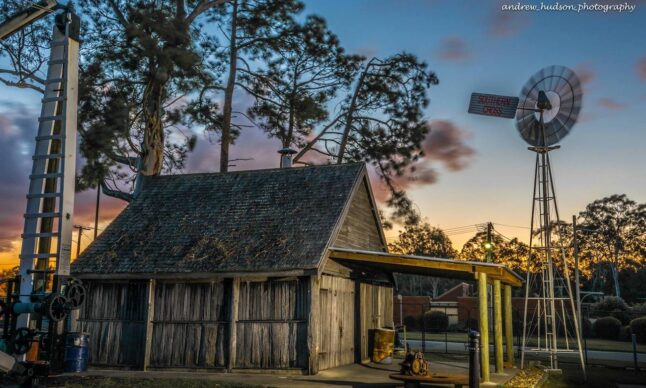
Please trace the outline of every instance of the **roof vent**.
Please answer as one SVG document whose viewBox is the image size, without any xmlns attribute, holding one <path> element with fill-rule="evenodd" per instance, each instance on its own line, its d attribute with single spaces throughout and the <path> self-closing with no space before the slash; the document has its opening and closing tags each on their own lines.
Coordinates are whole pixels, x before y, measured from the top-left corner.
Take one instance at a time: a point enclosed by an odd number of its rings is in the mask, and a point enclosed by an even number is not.
<svg viewBox="0 0 646 388">
<path fill-rule="evenodd" d="M 286 147 L 281 149 L 277 152 L 281 155 L 280 162 L 280 167 L 283 168 L 288 168 L 292 167 L 292 155 L 296 154 L 298 152 L 288 147 Z"/>
</svg>

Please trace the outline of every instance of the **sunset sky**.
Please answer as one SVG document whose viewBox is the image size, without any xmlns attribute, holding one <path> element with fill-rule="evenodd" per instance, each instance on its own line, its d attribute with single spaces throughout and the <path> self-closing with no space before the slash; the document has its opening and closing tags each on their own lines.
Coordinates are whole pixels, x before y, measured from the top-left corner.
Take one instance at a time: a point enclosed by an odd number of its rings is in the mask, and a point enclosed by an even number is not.
<svg viewBox="0 0 646 388">
<path fill-rule="evenodd" d="M 440 85 L 431 88 L 427 116 L 431 123 L 431 133 L 424 145 L 428 155 L 425 167 L 435 170 L 432 178 L 409 183 L 407 189 L 423 214 L 434 227 L 450 228 L 492 221 L 503 235 L 528 240 L 534 155 L 515 131 L 514 121 L 467 114 L 469 96 L 473 91 L 516 96 L 526 80 L 540 68 L 554 64 L 567 66 L 575 70 L 584 83 L 584 103 L 580 120 L 552 157 L 555 182 L 562 218 L 568 220 L 589 202 L 611 194 L 622 193 L 639 202 L 646 202 L 646 46 L 646 1 L 628 1 L 637 8 L 632 12 L 503 12 L 499 1 L 383 0 L 306 0 L 306 12 L 323 16 L 349 52 L 381 57 L 404 50 L 423 58 L 440 79 Z M 18 90 L 0 84 L 0 156 L 4 164 L 0 171 L 0 267 L 12 266 L 17 258 L 27 189 L 41 96 L 30 90 Z M 232 158 L 254 158 L 249 161 L 237 162 L 236 170 L 277 167 L 279 143 L 253 128 L 245 131 L 232 148 Z M 209 141 L 200 128 L 192 128 L 199 138 L 195 152 L 190 155 L 186 172 L 218 171 L 218 143 Z M 95 192 L 87 192 L 77 195 L 75 223 L 93 226 Z M 104 228 L 125 204 L 120 201 L 103 197 L 100 228 Z M 458 249 L 472 234 L 450 235 Z M 237 102 L 240 109 L 249 104 L 249 99 L 240 95 Z M 82 243 L 87 244 L 93 235 L 90 231 Z M 387 231 L 387 236 L 396 236 L 396 231 Z M 601 1 L 599 5 L 621 2 Z"/>
</svg>

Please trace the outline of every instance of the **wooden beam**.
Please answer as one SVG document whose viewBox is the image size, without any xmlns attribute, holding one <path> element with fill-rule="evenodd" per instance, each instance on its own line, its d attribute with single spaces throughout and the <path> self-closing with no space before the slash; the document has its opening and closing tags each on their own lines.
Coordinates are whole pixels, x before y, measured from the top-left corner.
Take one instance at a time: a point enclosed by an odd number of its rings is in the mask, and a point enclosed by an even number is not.
<svg viewBox="0 0 646 388">
<path fill-rule="evenodd" d="M 503 358 L 503 332 L 501 291 L 501 281 L 497 279 L 494 280 L 493 289 L 494 315 L 494 339 L 495 361 L 495 367 L 496 373 L 504 373 Z"/>
<path fill-rule="evenodd" d="M 505 313 L 505 337 L 506 343 L 507 363 L 509 367 L 513 367 L 514 361 L 513 338 L 513 332 L 512 309 L 512 291 L 511 286 L 505 285 L 504 291 Z"/>
<path fill-rule="evenodd" d="M 308 357 L 308 374 L 313 375 L 318 374 L 319 364 L 318 358 L 320 347 L 320 285 L 321 281 L 320 276 L 316 275 L 310 277 L 309 287 L 310 305 L 308 320 L 308 333 L 307 342 L 309 359 Z"/>
<path fill-rule="evenodd" d="M 490 380 L 489 355 L 489 336 L 488 313 L 488 305 L 487 296 L 488 292 L 487 285 L 487 273 L 480 273 L 479 276 L 478 286 L 479 298 L 479 323 L 481 343 L 480 346 L 481 370 L 481 378 L 483 383 L 488 383 Z"/>
<path fill-rule="evenodd" d="M 145 336 L 145 344 L 143 366 L 144 371 L 148 370 L 150 364 L 151 352 L 152 348 L 153 330 L 153 323 L 155 307 L 155 293 L 156 283 L 155 279 L 149 279 L 146 293 L 147 297 L 147 307 L 145 321 L 146 321 Z"/>
<path fill-rule="evenodd" d="M 235 367 L 236 362 L 237 340 L 237 328 L 238 316 L 239 300 L 240 278 L 236 277 L 231 279 L 231 292 L 229 302 L 229 314 L 230 318 L 229 323 L 229 339 L 228 350 L 227 369 L 230 373 Z"/>
<path fill-rule="evenodd" d="M 482 263 L 454 260 L 433 258 L 422 258 L 407 256 L 380 253 L 354 252 L 335 249 L 330 249 L 330 258 L 353 261 L 371 264 L 377 264 L 400 267 L 410 270 L 417 268 L 421 268 L 432 270 L 466 273 L 485 273 L 492 279 L 499 279 L 505 284 L 509 284 L 513 286 L 521 286 L 523 281 L 505 267 L 494 265 L 489 265 Z"/>
</svg>

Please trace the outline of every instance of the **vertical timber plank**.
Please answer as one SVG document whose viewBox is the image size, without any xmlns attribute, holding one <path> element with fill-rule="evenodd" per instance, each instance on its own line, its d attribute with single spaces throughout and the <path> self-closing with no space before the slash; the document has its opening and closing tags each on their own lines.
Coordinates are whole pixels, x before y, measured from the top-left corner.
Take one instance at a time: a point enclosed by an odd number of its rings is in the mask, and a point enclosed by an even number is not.
<svg viewBox="0 0 646 388">
<path fill-rule="evenodd" d="M 308 338 L 307 342 L 309 358 L 308 371 L 310 375 L 314 375 L 318 373 L 319 368 L 318 359 L 320 336 L 320 286 L 321 280 L 319 275 L 312 275 L 310 279 L 309 285 L 310 303 L 308 325 Z"/>
<path fill-rule="evenodd" d="M 237 277 L 232 279 L 229 311 L 230 311 L 229 339 L 228 360 L 227 368 L 230 373 L 235 366 L 236 361 L 237 339 L 237 332 L 238 310 L 239 305 L 240 283 L 240 278 Z"/>
<path fill-rule="evenodd" d="M 150 279 L 147 286 L 146 299 L 147 297 L 147 307 L 145 319 L 146 324 L 144 337 L 145 345 L 144 351 L 143 370 L 146 371 L 150 364 L 152 346 L 153 334 L 154 303 L 155 299 L 155 293 L 156 283 L 155 279 Z"/>
</svg>

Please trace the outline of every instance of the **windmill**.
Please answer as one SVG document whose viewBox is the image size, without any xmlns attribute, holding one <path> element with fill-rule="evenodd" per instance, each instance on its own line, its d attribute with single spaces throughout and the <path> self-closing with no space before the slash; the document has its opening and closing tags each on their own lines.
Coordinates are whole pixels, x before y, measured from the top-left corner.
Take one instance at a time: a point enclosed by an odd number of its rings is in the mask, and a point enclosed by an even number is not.
<svg viewBox="0 0 646 388">
<path fill-rule="evenodd" d="M 542 69 L 530 78 L 521 91 L 521 98 L 516 117 L 516 126 L 522 138 L 530 145 L 529 150 L 536 152 L 532 209 L 529 260 L 534 262 L 539 271 L 534 273 L 528 271 L 525 291 L 525 304 L 523 318 L 523 337 L 521 353 L 521 368 L 524 363 L 526 353 L 540 353 L 549 355 L 551 369 L 558 369 L 558 353 L 578 352 L 581 364 L 585 374 L 584 358 L 581 349 L 580 328 L 561 235 L 561 227 L 549 153 L 559 147 L 557 143 L 570 133 L 581 109 L 582 97 L 581 83 L 573 71 L 563 66 L 552 66 Z M 560 346 L 558 339 L 559 330 L 565 337 L 564 346 Z M 528 311 L 530 304 L 536 307 L 532 311 Z"/>
<path fill-rule="evenodd" d="M 558 355 L 562 353 L 577 353 L 585 376 L 585 364 L 582 351 L 580 329 L 561 233 L 561 227 L 549 153 L 561 147 L 557 144 L 569 134 L 581 110 L 582 98 L 582 88 L 579 79 L 571 69 L 561 66 L 551 66 L 542 69 L 531 77 L 522 89 L 520 98 L 472 93 L 469 113 L 508 118 L 516 118 L 516 127 L 523 140 L 531 146 L 527 148 L 536 154 L 534 172 L 531 226 L 523 321 L 523 335 L 521 353 L 521 369 L 524 365 L 526 353 L 548 355 L 551 369 L 558 370 Z M 565 336 L 565 342 L 560 344 L 558 337 L 559 332 Z M 531 266 L 538 269 L 534 272 L 530 271 Z"/>
</svg>

